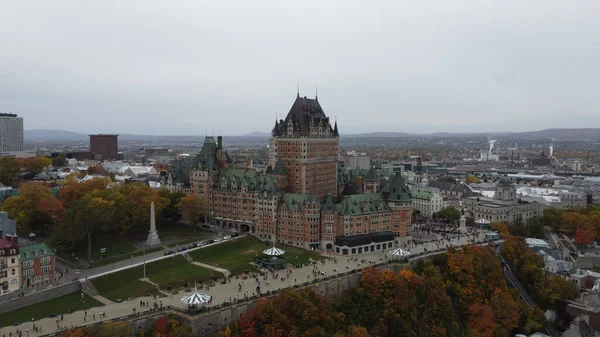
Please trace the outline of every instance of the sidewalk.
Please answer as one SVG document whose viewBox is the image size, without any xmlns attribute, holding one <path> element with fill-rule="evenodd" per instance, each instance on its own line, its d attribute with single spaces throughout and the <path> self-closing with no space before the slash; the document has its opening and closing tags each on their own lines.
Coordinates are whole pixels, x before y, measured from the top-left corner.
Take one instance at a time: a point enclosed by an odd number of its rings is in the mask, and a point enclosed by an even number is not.
<svg viewBox="0 0 600 337">
<path fill-rule="evenodd" d="M 254 295 L 259 285 L 261 292 L 280 290 L 314 279 L 313 272 L 315 267 L 326 276 L 331 276 L 350 271 L 363 269 L 371 264 L 367 263 L 361 264 L 360 260 L 371 260 L 376 263 L 386 260 L 392 260 L 388 250 L 384 252 L 375 252 L 361 255 L 356 263 L 352 258 L 337 255 L 337 264 L 333 259 L 325 260 L 325 262 L 299 268 L 293 268 L 290 280 L 281 281 L 281 277 L 285 277 L 285 270 L 278 271 L 275 278 L 270 277 L 265 282 L 261 277 L 258 284 L 255 279 L 234 279 L 225 284 L 217 284 L 208 289 L 198 290 L 212 296 L 212 302 L 209 306 L 221 305 L 224 301 L 231 301 L 237 298 L 243 299 L 244 294 Z M 141 301 L 148 302 L 152 305 L 154 298 L 150 297 L 142 297 L 133 300 L 110 304 L 88 310 L 86 322 L 82 311 L 64 315 L 64 321 L 57 322 L 59 326 L 81 326 L 98 322 L 100 313 L 105 313 L 107 317 L 103 320 L 108 320 L 132 314 L 136 310 L 147 310 L 148 308 L 139 306 Z M 0 329 L 0 336 L 4 334 L 8 336 L 10 332 L 15 333 L 17 329 L 23 330 L 30 329 L 29 336 L 33 337 L 55 332 L 57 328 L 56 318 L 44 318 L 38 321 L 22 323 L 18 326 L 11 326 Z M 412 245 L 404 243 L 405 247 L 410 247 L 410 252 L 414 255 L 427 251 L 432 252 L 452 242 L 447 241 L 443 243 L 434 242 Z M 181 302 L 181 298 L 187 293 L 180 294 L 162 298 L 156 303 L 162 303 L 163 306 L 173 306 L 184 309 L 186 305 Z M 466 237 L 455 240 L 457 245 L 472 243 Z M 36 333 L 32 329 L 34 323 L 43 329 L 41 333 Z M 483 235 L 479 234 L 478 241 L 483 239 Z M 89 319 L 95 315 L 97 320 Z M 242 290 L 238 290 L 241 284 Z"/>
</svg>

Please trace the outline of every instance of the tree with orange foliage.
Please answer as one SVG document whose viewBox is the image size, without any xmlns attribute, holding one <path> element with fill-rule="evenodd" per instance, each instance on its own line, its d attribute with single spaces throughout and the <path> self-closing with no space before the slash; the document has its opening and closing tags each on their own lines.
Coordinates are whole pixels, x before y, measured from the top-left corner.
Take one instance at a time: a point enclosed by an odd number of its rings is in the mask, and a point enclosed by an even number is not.
<svg viewBox="0 0 600 337">
<path fill-rule="evenodd" d="M 584 228 L 579 228 L 575 233 L 574 239 L 574 243 L 578 246 L 583 247 L 588 246 L 592 244 L 595 238 L 594 232 L 591 230 Z"/>
<path fill-rule="evenodd" d="M 3 203 L 3 209 L 8 213 L 9 217 L 17 221 L 17 228 L 19 232 L 24 233 L 32 232 L 43 235 L 51 232 L 55 224 L 62 219 L 65 210 L 61 203 L 54 196 L 49 188 L 36 182 L 26 182 L 21 185 L 20 190 L 20 194 L 9 198 Z"/>
<path fill-rule="evenodd" d="M 583 214 L 579 212 L 575 211 L 570 211 L 572 212 L 567 212 L 563 213 L 562 218 L 562 222 L 561 229 L 570 234 L 570 235 L 574 235 L 579 228 L 587 228 L 589 224 L 588 218 Z"/>
<path fill-rule="evenodd" d="M 255 308 L 239 320 L 239 326 L 240 336 L 249 337 L 275 337 L 298 336 L 323 336 L 324 334 L 333 323 L 333 318 L 331 315 L 331 311 L 324 298 L 319 297 L 310 289 L 295 290 L 285 290 L 278 296 L 271 300 L 260 299 Z"/>
<path fill-rule="evenodd" d="M 80 199 L 89 193 L 95 190 L 105 190 L 111 180 L 100 178 L 93 179 L 78 183 L 79 182 L 73 182 L 69 184 L 62 187 L 59 193 L 59 197 L 64 206 L 68 208 L 70 203 L 75 200 Z"/>
<path fill-rule="evenodd" d="M 474 330 L 477 336 L 482 337 L 490 337 L 500 328 L 495 321 L 494 314 L 494 310 L 488 305 L 480 303 L 474 303 L 469 306 L 469 311 L 470 315 L 467 327 Z"/>
</svg>

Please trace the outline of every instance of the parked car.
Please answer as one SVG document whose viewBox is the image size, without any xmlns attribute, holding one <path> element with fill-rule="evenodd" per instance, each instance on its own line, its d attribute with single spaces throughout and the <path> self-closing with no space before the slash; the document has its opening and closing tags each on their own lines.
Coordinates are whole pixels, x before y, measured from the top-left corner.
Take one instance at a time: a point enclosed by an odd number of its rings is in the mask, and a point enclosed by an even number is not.
<svg viewBox="0 0 600 337">
<path fill-rule="evenodd" d="M 209 240 L 205 242 L 207 243 L 205 244 L 210 244 L 215 243 L 215 240 Z"/>
<path fill-rule="evenodd" d="M 203 241 L 199 243 L 200 248 L 201 247 L 207 244 L 207 242 L 205 241 Z"/>
<path fill-rule="evenodd" d="M 180 247 L 176 250 L 179 252 L 182 252 L 187 250 L 187 247 L 182 247 L 184 246 Z"/>
<path fill-rule="evenodd" d="M 231 236 L 229 235 L 225 236 L 224 235 L 223 240 L 225 240 L 231 239 Z"/>
<path fill-rule="evenodd" d="M 234 233 L 230 236 L 233 237 L 238 237 L 239 235 L 239 233 Z"/>
<path fill-rule="evenodd" d="M 216 238 L 215 237 L 214 242 L 219 242 L 223 240 L 220 238 Z"/>
<path fill-rule="evenodd" d="M 194 243 L 190 245 L 186 248 L 190 249 L 199 247 L 199 244 L 195 243 Z"/>
<path fill-rule="evenodd" d="M 175 253 L 171 250 L 167 251 L 164 253 L 164 256 L 172 255 Z"/>
</svg>

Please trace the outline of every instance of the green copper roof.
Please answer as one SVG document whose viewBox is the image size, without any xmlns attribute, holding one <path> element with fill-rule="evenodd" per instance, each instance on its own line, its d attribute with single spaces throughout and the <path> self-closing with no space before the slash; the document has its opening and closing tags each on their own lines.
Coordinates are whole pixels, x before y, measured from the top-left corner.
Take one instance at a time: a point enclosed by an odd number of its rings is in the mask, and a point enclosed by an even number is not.
<svg viewBox="0 0 600 337">
<path fill-rule="evenodd" d="M 350 215 L 352 216 L 387 211 L 391 211 L 390 207 L 386 203 L 381 193 L 363 193 L 365 194 L 351 195 L 345 197 L 339 205 L 341 215 Z"/>
<path fill-rule="evenodd" d="M 55 254 L 51 249 L 47 247 L 45 243 L 41 242 L 36 242 L 34 243 L 24 245 L 20 245 L 20 256 L 21 260 L 28 260 L 40 257 L 51 256 Z"/>
<path fill-rule="evenodd" d="M 390 180 L 388 184 L 384 188 L 383 193 L 386 200 L 391 201 L 404 201 L 411 202 L 411 195 L 407 186 L 404 180 L 400 174 L 395 174 Z"/>
<path fill-rule="evenodd" d="M 245 183 L 249 192 L 270 192 L 272 193 L 279 192 L 277 185 L 278 179 L 272 176 L 271 174 L 261 175 L 254 169 L 232 168 L 222 171 L 216 183 L 216 188 L 220 189 L 223 182 L 227 183 L 227 188 L 231 188 L 233 180 L 238 188 L 241 188 Z"/>
<path fill-rule="evenodd" d="M 205 140 L 202 148 L 196 159 L 198 163 L 198 168 L 207 171 L 216 171 L 218 168 L 216 161 L 217 145 L 215 141 L 214 137 L 210 137 L 206 136 Z"/>
<path fill-rule="evenodd" d="M 293 210 L 296 205 L 300 211 L 304 211 L 304 203 L 307 199 L 307 195 L 303 194 L 285 193 L 284 193 L 281 199 L 282 204 L 289 210 Z"/>
<path fill-rule="evenodd" d="M 433 194 L 429 192 L 424 191 L 420 191 L 416 190 L 418 191 L 411 191 L 411 194 L 412 198 L 423 199 L 431 200 L 433 198 Z"/>
<path fill-rule="evenodd" d="M 287 170 L 285 169 L 283 161 L 280 159 L 279 158 L 276 162 L 272 172 L 276 174 L 282 174 L 286 172 Z"/>
<path fill-rule="evenodd" d="M 324 204 L 321 205 L 321 211 L 327 213 L 335 213 L 337 210 L 337 205 L 334 203 L 333 198 L 331 195 L 328 195 L 326 199 Z"/>
<path fill-rule="evenodd" d="M 374 168 L 371 164 L 371 166 L 369 170 L 366 175 L 366 180 L 369 181 L 377 181 L 377 179 Z"/>
</svg>

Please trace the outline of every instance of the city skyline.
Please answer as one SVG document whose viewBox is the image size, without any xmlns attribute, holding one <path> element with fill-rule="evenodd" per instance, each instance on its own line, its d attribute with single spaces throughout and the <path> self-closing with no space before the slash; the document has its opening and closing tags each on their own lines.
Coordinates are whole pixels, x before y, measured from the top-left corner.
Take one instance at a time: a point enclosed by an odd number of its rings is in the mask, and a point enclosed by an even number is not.
<svg viewBox="0 0 600 337">
<path fill-rule="evenodd" d="M 600 3 L 584 0 L 575 6 L 557 1 L 505 2 L 490 5 L 472 1 L 431 6 L 427 4 L 348 1 L 341 6 L 314 1 L 298 3 L 263 2 L 230 4 L 146 1 L 142 7 L 129 2 L 112 8 L 109 3 L 85 4 L 74 1 L 59 1 L 39 5 L 35 11 L 19 1 L 0 4 L 0 13 L 12 13 L 0 19 L 0 39 L 5 41 L 0 63 L 0 112 L 17 114 L 25 119 L 25 130 L 44 129 L 94 133 L 121 133 L 167 135 L 214 134 L 235 135 L 256 131 L 269 132 L 261 121 L 286 116 L 299 83 L 301 96 L 314 97 L 318 86 L 319 100 L 332 119 L 340 119 L 340 134 L 371 132 L 499 132 L 599 126 L 596 72 L 600 72 L 600 23 L 595 19 Z"/>
</svg>

